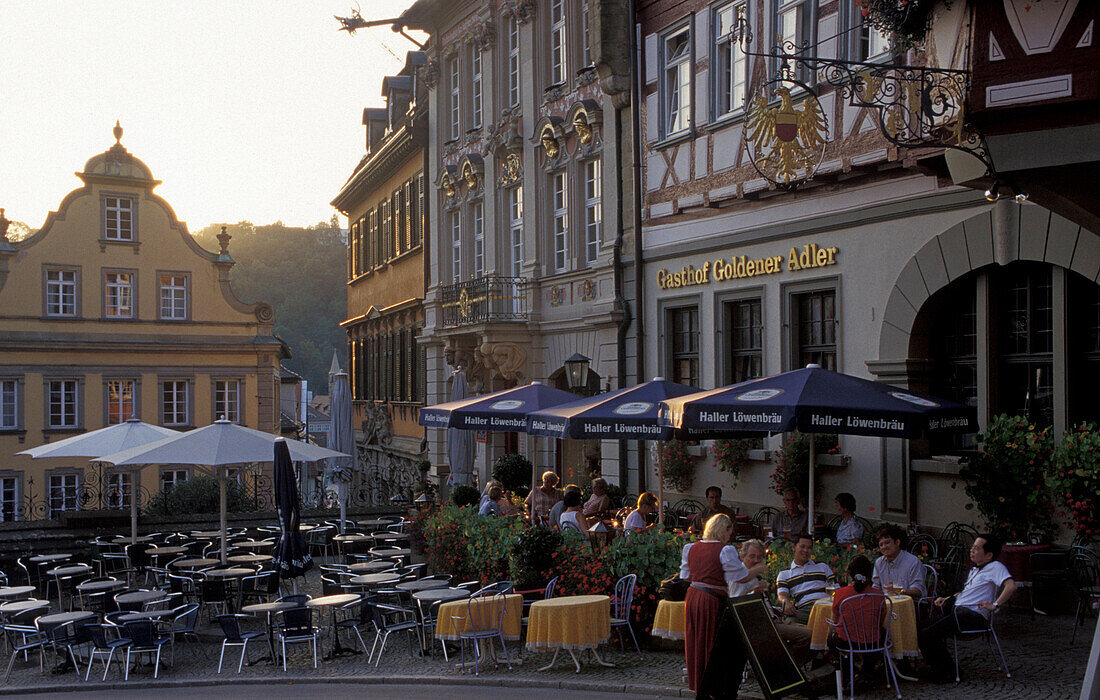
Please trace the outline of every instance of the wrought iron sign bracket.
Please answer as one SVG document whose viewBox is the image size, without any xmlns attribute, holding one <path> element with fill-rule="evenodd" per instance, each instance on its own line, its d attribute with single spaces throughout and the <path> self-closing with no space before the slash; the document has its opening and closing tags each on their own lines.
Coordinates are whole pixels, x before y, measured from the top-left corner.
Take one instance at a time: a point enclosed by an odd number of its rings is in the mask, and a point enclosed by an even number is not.
<svg viewBox="0 0 1100 700">
<path fill-rule="evenodd" d="M 863 62 L 821 57 L 809 53 L 810 46 L 798 46 L 791 42 L 779 42 L 770 53 L 751 51 L 753 35 L 746 19 L 738 18 L 737 32 L 742 53 L 776 62 L 779 77 L 799 84 L 798 75 L 812 71 L 820 82 L 830 84 L 850 106 L 867 108 L 873 112 L 880 131 L 891 144 L 907 148 L 945 148 L 967 153 L 979 160 L 986 168 L 985 177 L 1025 198 L 1011 183 L 998 174 L 983 133 L 967 121 L 965 105 L 971 75 L 969 70 Z"/>
</svg>

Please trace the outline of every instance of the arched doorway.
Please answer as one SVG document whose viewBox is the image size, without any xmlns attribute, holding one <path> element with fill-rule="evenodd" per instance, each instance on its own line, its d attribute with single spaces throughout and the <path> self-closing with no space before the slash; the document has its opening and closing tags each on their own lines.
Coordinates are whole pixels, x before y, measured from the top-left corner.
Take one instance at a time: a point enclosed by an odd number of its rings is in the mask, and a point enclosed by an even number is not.
<svg viewBox="0 0 1100 700">
<path fill-rule="evenodd" d="M 600 472 L 601 450 L 601 440 L 554 439 L 554 468 L 563 485 L 572 483 L 584 487 L 590 483 L 594 474 L 598 476 Z M 600 394 L 602 377 L 589 368 L 587 385 L 583 391 L 578 391 L 578 398 Z M 567 383 L 565 367 L 561 367 L 549 376 L 548 381 L 550 386 L 566 391 L 571 391 Z"/>
</svg>

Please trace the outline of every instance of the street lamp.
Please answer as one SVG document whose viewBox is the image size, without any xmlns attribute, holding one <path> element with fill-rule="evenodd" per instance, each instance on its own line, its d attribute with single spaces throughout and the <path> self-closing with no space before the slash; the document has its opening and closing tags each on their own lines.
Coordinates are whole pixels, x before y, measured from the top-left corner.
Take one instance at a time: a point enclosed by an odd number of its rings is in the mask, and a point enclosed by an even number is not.
<svg viewBox="0 0 1100 700">
<path fill-rule="evenodd" d="M 567 359 L 564 363 L 566 370 L 566 376 L 568 388 L 574 392 L 587 390 L 590 358 L 576 352 L 574 355 Z"/>
</svg>

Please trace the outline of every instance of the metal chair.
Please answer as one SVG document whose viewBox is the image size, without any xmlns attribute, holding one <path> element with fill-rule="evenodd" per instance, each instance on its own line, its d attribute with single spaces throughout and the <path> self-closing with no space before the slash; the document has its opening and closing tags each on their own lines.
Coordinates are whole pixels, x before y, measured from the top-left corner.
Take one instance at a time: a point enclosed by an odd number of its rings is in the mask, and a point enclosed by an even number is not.
<svg viewBox="0 0 1100 700">
<path fill-rule="evenodd" d="M 313 666 L 317 669 L 317 640 L 320 632 L 319 628 L 313 625 L 313 608 L 303 606 L 277 612 L 281 619 L 276 629 L 281 645 L 284 671 L 286 671 L 287 665 L 286 647 L 287 643 L 310 643 L 313 653 Z"/>
<path fill-rule="evenodd" d="M 677 526 L 681 527 L 685 527 L 690 525 L 695 515 L 703 511 L 705 507 L 702 503 L 696 500 L 688 498 L 683 498 L 672 505 L 670 510 L 677 516 Z"/>
<path fill-rule="evenodd" d="M 1076 590 L 1078 601 L 1076 606 L 1074 628 L 1070 643 L 1074 645 L 1077 630 L 1084 614 L 1092 610 L 1093 603 L 1100 599 L 1100 559 L 1088 549 L 1079 546 L 1072 549 L 1072 557 L 1071 568 L 1073 584 Z"/>
<path fill-rule="evenodd" d="M 106 680 L 115 651 L 130 644 L 131 640 L 127 638 L 108 639 L 103 624 L 90 623 L 82 626 L 92 642 L 89 651 L 89 660 L 85 675 L 85 682 L 89 679 L 91 670 L 96 658 L 105 658 L 104 671 L 101 680 Z"/>
<path fill-rule="evenodd" d="M 32 625 L 4 624 L 3 631 L 8 647 L 12 652 L 4 677 L 3 682 L 7 682 L 16 659 L 21 654 L 27 655 L 31 652 L 37 650 L 39 654 L 39 672 L 43 671 L 44 651 L 47 644 L 47 638 L 45 634 L 39 631 L 37 627 Z"/>
<path fill-rule="evenodd" d="M 907 550 L 911 553 L 925 560 L 934 560 L 938 558 L 939 550 L 939 544 L 935 538 L 928 534 L 918 534 L 913 536 L 909 540 Z"/>
<path fill-rule="evenodd" d="M 228 586 L 226 581 L 221 579 L 205 579 L 200 582 L 200 604 L 204 610 L 209 606 L 215 607 L 219 614 L 224 614 L 228 612 L 228 605 L 230 598 Z"/>
<path fill-rule="evenodd" d="M 770 525 L 774 516 L 779 513 L 779 509 L 772 506 L 764 506 L 757 510 L 751 519 L 752 525 L 756 528 L 758 536 L 762 536 Z"/>
<path fill-rule="evenodd" d="M 242 603 L 253 599 L 259 602 L 266 602 L 279 593 L 280 589 L 280 579 L 277 571 L 265 571 L 258 574 L 244 577 L 241 581 L 241 589 Z"/>
<path fill-rule="evenodd" d="M 498 593 L 505 594 L 511 594 L 514 590 L 514 582 L 505 580 L 506 581 L 499 581 L 485 586 L 473 593 L 473 597 L 490 594 Z"/>
<path fill-rule="evenodd" d="M 939 585 L 939 579 L 938 574 L 934 566 L 927 564 L 922 564 L 923 583 L 925 587 L 926 595 L 918 599 L 916 603 L 919 617 L 927 618 L 921 615 L 922 611 L 927 610 L 930 616 L 934 600 L 938 597 Z"/>
<path fill-rule="evenodd" d="M 960 630 L 954 634 L 954 654 L 956 678 L 956 683 L 960 682 L 958 647 L 960 637 L 971 637 L 979 635 L 984 635 L 991 646 L 995 645 L 1007 678 L 1011 678 L 1011 674 L 1008 669 L 1007 662 L 995 631 L 993 621 L 997 611 L 992 611 L 986 620 L 985 626 L 977 629 L 963 630 L 957 617 L 958 607 L 956 606 L 951 610 L 955 617 L 956 629 Z"/>
<path fill-rule="evenodd" d="M 890 655 L 892 644 L 889 639 L 890 623 L 895 617 L 891 601 L 887 596 L 877 593 L 864 593 L 844 598 L 835 614 L 838 620 L 827 620 L 829 625 L 844 632 L 837 641 L 836 650 L 841 658 L 841 667 L 836 670 L 837 698 L 843 698 L 843 658 L 847 654 L 850 685 L 854 699 L 855 674 L 854 659 L 857 654 L 881 654 L 887 670 L 887 688 L 892 682 L 897 698 L 901 698 L 900 689 Z"/>
<path fill-rule="evenodd" d="M 171 623 L 164 631 L 170 636 L 172 651 L 172 662 L 175 663 L 175 650 L 177 636 L 186 639 L 190 637 L 196 644 L 200 643 L 196 628 L 200 607 L 198 603 L 190 603 L 173 609 Z"/>
<path fill-rule="evenodd" d="M 264 636 L 264 632 L 256 631 L 242 632 L 240 625 L 241 619 L 249 619 L 249 616 L 238 614 L 222 614 L 215 618 L 223 632 L 224 638 L 222 642 L 217 674 L 221 674 L 226 647 L 240 646 L 242 650 L 238 668 L 238 675 L 241 671 L 247 654 L 247 645 L 250 640 Z"/>
<path fill-rule="evenodd" d="M 465 668 L 465 646 L 467 641 L 471 642 L 473 649 L 475 676 L 479 675 L 479 666 L 481 655 L 480 642 L 487 639 L 491 647 L 492 639 L 499 639 L 509 670 L 511 665 L 503 635 L 503 621 L 507 605 L 506 594 L 497 590 L 480 595 L 476 595 L 467 600 L 467 614 L 465 618 L 452 618 L 452 628 L 459 639 L 462 667 Z M 464 622 L 463 629 L 458 630 L 456 623 L 461 620 Z"/>
<path fill-rule="evenodd" d="M 625 643 L 623 637 L 622 628 L 625 627 L 629 631 L 636 648 L 637 653 L 642 654 L 630 621 L 633 596 L 637 578 L 636 574 L 628 574 L 617 581 L 615 587 L 615 593 L 612 603 L 611 627 L 618 632 L 621 647 L 625 652 Z"/>
<path fill-rule="evenodd" d="M 390 635 L 396 632 L 405 632 L 414 637 L 418 634 L 419 624 L 413 611 L 379 602 L 376 596 L 363 600 L 363 606 L 366 610 L 375 631 L 375 637 L 367 660 L 368 664 L 373 659 L 377 668 Z M 417 648 L 410 639 L 410 650 Z M 376 647 L 379 651 L 375 658 Z M 381 646 L 378 645 L 381 640 Z"/>
<path fill-rule="evenodd" d="M 124 680 L 128 680 L 128 676 L 130 665 L 131 654 L 147 654 L 154 655 L 154 679 L 159 678 L 159 664 L 163 645 L 170 641 L 170 637 L 158 635 L 155 624 L 150 620 L 125 621 L 124 626 L 126 636 L 131 642 L 126 648 L 126 665 Z"/>
</svg>

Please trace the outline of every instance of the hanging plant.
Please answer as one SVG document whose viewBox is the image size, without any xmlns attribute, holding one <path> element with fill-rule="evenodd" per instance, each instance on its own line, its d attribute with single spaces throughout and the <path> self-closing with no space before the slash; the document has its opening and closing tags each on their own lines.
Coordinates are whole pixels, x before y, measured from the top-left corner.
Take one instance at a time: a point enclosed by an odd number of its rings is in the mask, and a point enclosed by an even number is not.
<svg viewBox="0 0 1100 700">
<path fill-rule="evenodd" d="M 688 447 L 697 445 L 697 443 L 673 439 L 666 442 L 655 442 L 655 448 L 657 467 L 657 475 L 662 481 L 665 487 L 682 493 L 688 491 L 693 483 L 698 458 L 689 452 Z"/>
<path fill-rule="evenodd" d="M 1065 518 L 1080 535 L 1100 535 L 1100 506 L 1097 495 L 1100 491 L 1100 431 L 1095 423 L 1085 423 L 1077 426 L 1066 432 L 1056 450 L 1047 482 L 1051 490 L 1054 505 L 1065 509 L 1058 512 L 1059 517 Z"/>
<path fill-rule="evenodd" d="M 890 39 L 895 50 L 906 50 L 922 43 L 930 27 L 931 21 L 931 11 L 935 0 L 857 0 L 865 24 L 887 35 Z M 943 3 L 949 7 L 949 2 Z"/>
<path fill-rule="evenodd" d="M 716 468 L 729 475 L 731 490 L 736 490 L 739 484 L 741 468 L 749 462 L 748 453 L 754 444 L 760 443 L 758 439 L 722 439 L 714 441 L 711 451 L 715 459 Z"/>
<path fill-rule="evenodd" d="M 772 476 L 772 489 L 780 495 L 789 487 L 795 488 L 801 493 L 805 494 L 809 476 L 809 439 L 814 438 L 815 455 L 830 454 L 837 454 L 839 450 L 836 434 L 808 434 L 795 431 L 776 453 L 776 466 Z M 820 500 L 820 492 L 813 494 L 815 503 Z M 817 480 L 817 490 L 820 491 L 821 481 Z"/>
</svg>

